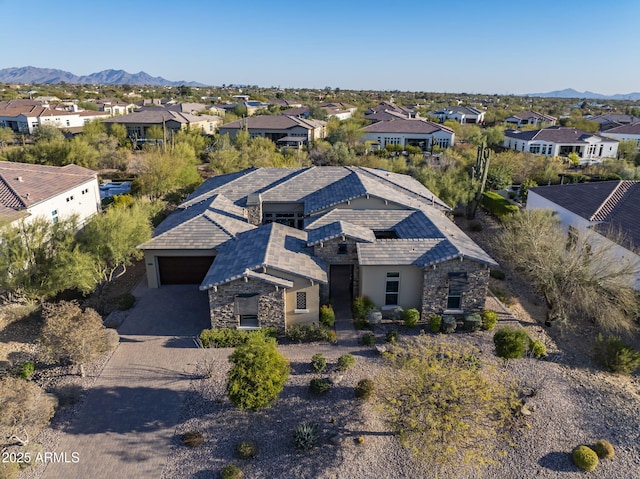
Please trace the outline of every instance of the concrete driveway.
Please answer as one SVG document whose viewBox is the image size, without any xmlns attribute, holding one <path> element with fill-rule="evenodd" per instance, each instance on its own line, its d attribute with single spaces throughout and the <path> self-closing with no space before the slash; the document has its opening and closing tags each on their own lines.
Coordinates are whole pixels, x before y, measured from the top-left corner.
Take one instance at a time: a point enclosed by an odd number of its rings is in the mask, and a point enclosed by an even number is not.
<svg viewBox="0 0 640 479">
<path fill-rule="evenodd" d="M 209 325 L 208 302 L 207 294 L 198 290 L 197 286 L 167 286 L 157 289 L 149 289 L 143 283 L 133 292 L 138 301 L 119 329 L 121 342 L 89 392 L 81 408 L 63 434 L 55 453 L 65 453 L 69 459 L 75 451 L 79 460 L 75 463 L 49 463 L 41 477 L 45 479 L 59 479 L 156 478 L 160 476 L 170 448 L 186 391 L 193 376 L 195 365 L 202 352 L 196 348 L 193 338 Z"/>
</svg>

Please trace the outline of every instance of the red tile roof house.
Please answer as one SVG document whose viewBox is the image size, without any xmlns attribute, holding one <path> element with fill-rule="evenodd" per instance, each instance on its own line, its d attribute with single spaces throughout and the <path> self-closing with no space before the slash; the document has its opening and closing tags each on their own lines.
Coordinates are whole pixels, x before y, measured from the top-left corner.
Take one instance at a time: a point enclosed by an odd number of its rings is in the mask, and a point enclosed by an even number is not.
<svg viewBox="0 0 640 479">
<path fill-rule="evenodd" d="M 605 158 L 616 158 L 619 141 L 573 128 L 555 126 L 538 130 L 523 131 L 511 130 L 506 130 L 503 146 L 510 149 L 553 157 L 557 156 L 566 157 L 573 152 L 579 155 L 580 163 L 585 164 L 600 162 Z"/>
<path fill-rule="evenodd" d="M 381 170 L 358 167 L 312 167 L 299 169 L 253 168 L 209 179 L 157 228 L 152 239 L 139 247 L 144 250 L 148 285 L 153 288 L 175 283 L 194 284 L 209 295 L 211 325 L 216 328 L 248 328 L 274 326 L 281 332 L 296 324 L 318 323 L 320 305 L 346 291 L 353 297 L 368 295 L 380 310 L 389 311 L 398 306 L 418 309 L 424 319 L 434 313 L 460 314 L 484 309 L 490 268 L 498 264 L 447 218 L 448 207 L 414 178 Z"/>
<path fill-rule="evenodd" d="M 12 222 L 22 219 L 28 223 L 37 217 L 43 217 L 54 223 L 61 219 L 68 218 L 73 215 L 77 215 L 80 224 L 85 223 L 90 217 L 99 212 L 101 208 L 99 186 L 96 172 L 76 165 L 69 165 L 62 167 L 6 162 L 0 163 L 0 220 Z"/>
<path fill-rule="evenodd" d="M 640 257 L 637 253 L 640 247 L 640 181 L 621 180 L 536 187 L 528 190 L 527 209 L 547 209 L 555 211 L 566 229 L 588 230 L 592 231 L 592 239 L 607 244 L 612 255 L 620 261 L 631 261 L 640 267 Z M 623 238 L 616 236 L 610 238 L 610 232 L 622 232 Z M 640 268 L 636 280 L 636 289 L 640 290 Z"/>
</svg>

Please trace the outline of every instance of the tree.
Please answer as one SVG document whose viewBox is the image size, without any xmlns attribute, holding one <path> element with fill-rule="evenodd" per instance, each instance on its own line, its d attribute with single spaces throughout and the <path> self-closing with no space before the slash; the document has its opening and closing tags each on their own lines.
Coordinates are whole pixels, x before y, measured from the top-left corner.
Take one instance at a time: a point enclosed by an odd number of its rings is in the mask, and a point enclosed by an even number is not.
<svg viewBox="0 0 640 479">
<path fill-rule="evenodd" d="M 201 179 L 196 167 L 198 162 L 192 147 L 185 143 L 179 143 L 170 151 L 163 152 L 161 148 L 153 147 L 146 149 L 140 158 L 138 181 L 141 193 L 146 195 L 153 199 L 159 198 L 167 193 L 186 186 L 198 183 Z"/>
<path fill-rule="evenodd" d="M 636 141 L 632 140 L 625 140 L 619 142 L 618 147 L 618 157 L 624 159 L 628 161 L 634 161 L 637 154 L 638 149 L 638 145 Z"/>
<path fill-rule="evenodd" d="M 34 140 L 37 142 L 48 142 L 53 141 L 64 140 L 64 136 L 62 132 L 56 127 L 52 125 L 39 125 L 35 130 L 33 134 Z"/>
<path fill-rule="evenodd" d="M 0 128 L 0 152 L 4 151 L 4 149 L 6 145 L 13 142 L 15 138 L 15 134 L 11 128 Z"/>
<path fill-rule="evenodd" d="M 512 407 L 517 405 L 515 391 L 509 387 L 503 372 L 487 364 L 480 364 L 479 352 L 469 344 L 457 345 L 453 348 L 444 342 L 419 337 L 411 341 L 392 346 L 388 355 L 389 363 L 378 379 L 375 395 L 386 422 L 397 435 L 402 445 L 435 470 L 448 466 L 457 467 L 480 468 L 488 464 L 495 463 L 500 451 L 500 439 L 507 437 L 512 418 Z"/>
<path fill-rule="evenodd" d="M 55 412 L 56 402 L 55 398 L 47 394 L 35 383 L 18 378 L 7 376 L 0 379 L 0 449 L 16 442 L 24 446 L 44 427 L 48 424 Z"/>
<path fill-rule="evenodd" d="M 569 237 L 557 218 L 548 210 L 526 210 L 505 219 L 502 233 L 497 235 L 495 241 L 499 251 L 510 265 L 530 282 L 533 288 L 545 297 L 547 308 L 547 325 L 556 320 L 566 325 L 592 321 L 603 330 L 628 331 L 633 329 L 635 319 L 640 310 L 637 295 L 633 287 L 638 268 L 637 262 L 629 254 L 624 258 L 615 257 L 606 241 L 591 231 L 569 230 Z M 604 234 L 616 236 L 615 231 Z"/>
<path fill-rule="evenodd" d="M 272 405 L 280 394 L 290 374 L 290 366 L 287 358 L 278 352 L 275 340 L 257 334 L 251 335 L 246 344 L 238 346 L 228 359 L 233 364 L 228 374 L 227 393 L 231 402 L 240 409 L 260 409 Z"/>
<path fill-rule="evenodd" d="M 60 363 L 67 363 L 79 366 L 80 374 L 84 376 L 84 364 L 115 348 L 117 344 L 117 331 L 105 328 L 101 316 L 94 310 L 90 308 L 82 309 L 74 302 L 62 301 L 58 303 L 44 303 L 42 314 L 44 322 L 40 338 L 41 356 L 44 361 Z"/>
</svg>

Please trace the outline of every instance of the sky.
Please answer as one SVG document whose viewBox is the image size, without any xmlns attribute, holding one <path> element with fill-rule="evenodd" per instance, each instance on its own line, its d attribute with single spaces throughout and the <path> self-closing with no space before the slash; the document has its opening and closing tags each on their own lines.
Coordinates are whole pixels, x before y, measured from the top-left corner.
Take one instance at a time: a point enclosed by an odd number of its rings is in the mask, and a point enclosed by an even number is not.
<svg viewBox="0 0 640 479">
<path fill-rule="evenodd" d="M 566 88 L 607 94 L 640 92 L 640 0 L 439 0 L 323 0 L 312 2 L 285 0 L 171 0 L 31 0 L 27 2 L 0 0 L 0 68 L 30 66 L 61 69 L 81 76 L 110 68 L 135 73 L 141 71 L 173 81 L 195 81 L 209 85 L 242 84 L 288 88 L 326 88 L 503 94 L 542 93 Z"/>
</svg>

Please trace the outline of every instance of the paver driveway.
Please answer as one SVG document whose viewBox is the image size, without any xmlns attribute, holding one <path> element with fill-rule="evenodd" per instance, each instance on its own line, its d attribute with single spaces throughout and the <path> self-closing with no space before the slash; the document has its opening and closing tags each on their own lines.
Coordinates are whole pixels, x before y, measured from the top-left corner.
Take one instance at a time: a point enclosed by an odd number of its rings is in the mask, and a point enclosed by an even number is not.
<svg viewBox="0 0 640 479">
<path fill-rule="evenodd" d="M 197 286 L 168 286 L 158 289 L 149 289 L 142 284 L 133 293 L 140 299 L 120 329 L 121 342 L 87 396 L 80 410 L 62 436 L 56 452 L 65 453 L 70 460 L 73 452 L 78 453 L 79 461 L 75 463 L 49 463 L 43 474 L 43 479 L 98 479 L 159 478 L 166 460 L 184 397 L 201 350 L 196 349 L 192 338 L 209 325 L 207 293 L 198 290 Z"/>
</svg>

